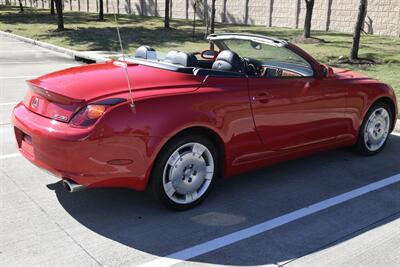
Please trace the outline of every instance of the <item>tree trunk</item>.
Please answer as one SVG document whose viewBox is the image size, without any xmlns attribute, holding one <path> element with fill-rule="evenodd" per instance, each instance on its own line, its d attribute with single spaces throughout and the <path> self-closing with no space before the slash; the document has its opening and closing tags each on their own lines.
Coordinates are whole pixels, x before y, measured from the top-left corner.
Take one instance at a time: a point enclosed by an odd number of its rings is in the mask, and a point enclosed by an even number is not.
<svg viewBox="0 0 400 267">
<path fill-rule="evenodd" d="M 361 33 L 366 15 L 367 7 L 367 0 L 360 0 L 359 5 L 359 10 L 356 23 L 355 26 L 353 36 L 352 47 L 350 53 L 350 60 L 353 61 L 358 59 L 358 54 L 360 41 Z"/>
<path fill-rule="evenodd" d="M 185 17 L 187 21 L 189 18 L 189 0 L 185 0 Z"/>
<path fill-rule="evenodd" d="M 24 11 L 22 3 L 22 0 L 19 0 L 20 13 L 23 13 Z"/>
<path fill-rule="evenodd" d="M 210 28 L 210 34 L 213 34 L 215 31 L 215 16 L 216 10 L 215 6 L 216 0 L 210 0 L 212 1 L 211 4 L 211 11 Z M 214 44 L 212 41 L 210 44 L 210 49 L 213 50 L 214 50 Z"/>
<path fill-rule="evenodd" d="M 164 27 L 165 29 L 169 29 L 170 27 L 170 1 L 172 0 L 165 0 L 165 12 L 164 23 Z"/>
<path fill-rule="evenodd" d="M 60 31 L 64 30 L 63 12 L 63 9 L 62 0 L 53 0 L 55 1 L 55 5 L 57 12 L 57 21 L 58 27 L 56 28 Z"/>
<path fill-rule="evenodd" d="M 303 37 L 306 38 L 310 38 L 311 36 L 311 26 L 312 16 L 314 4 L 314 0 L 305 0 L 306 6 L 306 14 L 305 18 L 304 27 Z"/>
<path fill-rule="evenodd" d="M 208 36 L 210 27 L 210 22 L 209 9 L 208 2 L 207 0 L 203 0 L 204 11 L 204 15 L 203 19 L 204 19 L 205 25 L 204 40 Z"/>
<path fill-rule="evenodd" d="M 225 23 L 226 21 L 226 12 L 227 0 L 223 0 L 223 11 L 221 15 L 221 22 Z"/>
<path fill-rule="evenodd" d="M 210 32 L 212 35 L 215 31 L 215 19 L 216 7 L 215 9 L 216 0 L 210 0 L 212 1 L 211 4 L 211 13 L 210 28 Z"/>
<path fill-rule="evenodd" d="M 173 4 L 172 0 L 169 0 L 169 20 L 171 20 L 173 15 L 172 12 Z"/>
<path fill-rule="evenodd" d="M 54 1 L 56 0 L 51 0 L 50 10 L 50 14 L 53 15 L 55 15 L 55 2 Z"/>
<path fill-rule="evenodd" d="M 103 0 L 99 0 L 99 20 L 102 21 L 104 20 L 104 13 Z"/>
<path fill-rule="evenodd" d="M 248 24 L 249 16 L 249 0 L 245 0 L 245 10 L 244 14 L 245 12 L 244 19 L 244 24 L 248 25 L 246 24 Z"/>
<path fill-rule="evenodd" d="M 193 20 L 192 33 L 192 37 L 193 41 L 195 38 L 196 22 L 197 6 L 197 0 L 195 0 L 193 4 L 193 11 L 194 9 L 193 16 Z"/>
</svg>

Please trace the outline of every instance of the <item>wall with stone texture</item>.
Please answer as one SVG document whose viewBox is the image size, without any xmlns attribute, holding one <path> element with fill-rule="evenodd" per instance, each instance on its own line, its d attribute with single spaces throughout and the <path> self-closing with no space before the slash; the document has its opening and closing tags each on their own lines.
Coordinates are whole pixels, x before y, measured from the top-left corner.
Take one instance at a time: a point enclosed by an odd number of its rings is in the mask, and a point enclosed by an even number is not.
<svg viewBox="0 0 400 267">
<path fill-rule="evenodd" d="M 216 0 L 216 21 L 221 22 L 242 24 L 263 25 L 270 27 L 302 28 L 305 15 L 305 5 L 304 0 Z M 352 32 L 357 15 L 359 0 L 315 0 L 312 27 L 315 30 L 347 32 Z M 370 34 L 396 36 L 400 36 L 400 0 L 368 0 L 367 16 L 365 21 L 364 30 Z M 165 0 L 104 0 L 105 12 L 112 13 L 114 9 L 118 13 L 148 16 L 164 16 Z M 194 15 L 193 4 L 195 0 L 171 0 L 171 17 L 192 19 Z M 64 5 L 66 10 L 97 12 L 99 0 L 64 0 Z M 198 0 L 196 18 L 202 20 L 210 9 L 211 0 Z M 49 7 L 49 0 L 21 0 L 26 6 Z M 18 0 L 0 0 L 0 4 L 6 3 L 17 5 Z"/>
</svg>

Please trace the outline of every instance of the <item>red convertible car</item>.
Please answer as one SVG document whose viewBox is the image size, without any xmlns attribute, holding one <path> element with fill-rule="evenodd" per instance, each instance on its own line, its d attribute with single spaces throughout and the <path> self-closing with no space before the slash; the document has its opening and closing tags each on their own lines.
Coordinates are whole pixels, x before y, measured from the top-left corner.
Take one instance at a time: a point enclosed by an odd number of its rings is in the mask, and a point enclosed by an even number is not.
<svg viewBox="0 0 400 267">
<path fill-rule="evenodd" d="M 176 209 L 185 209 L 195 206 L 207 196 L 217 178 L 230 176 L 264 166 L 329 149 L 353 145 L 362 154 L 372 155 L 381 151 L 394 127 L 397 110 L 395 95 L 390 86 L 357 73 L 321 64 L 308 54 L 289 42 L 259 35 L 258 34 L 211 34 L 208 39 L 216 49 L 203 51 L 199 57 L 187 52 L 172 51 L 164 56 L 148 46 L 139 47 L 134 56 L 111 62 L 80 66 L 56 72 L 28 81 L 29 89 L 23 102 L 19 103 L 13 110 L 13 123 L 19 151 L 34 164 L 53 173 L 61 178 L 65 187 L 72 192 L 87 187 L 125 187 L 137 190 L 149 189 L 163 204 Z"/>
</svg>

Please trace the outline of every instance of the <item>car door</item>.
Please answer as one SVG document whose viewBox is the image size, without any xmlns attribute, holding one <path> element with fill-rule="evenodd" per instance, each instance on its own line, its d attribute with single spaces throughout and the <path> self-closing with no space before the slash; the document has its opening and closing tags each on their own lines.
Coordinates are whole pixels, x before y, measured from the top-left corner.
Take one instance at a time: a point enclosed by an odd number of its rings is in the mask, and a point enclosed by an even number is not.
<svg viewBox="0 0 400 267">
<path fill-rule="evenodd" d="M 284 150 L 293 149 L 325 142 L 330 142 L 346 132 L 346 125 L 344 116 L 346 104 L 346 91 L 341 88 L 334 87 L 334 84 L 322 78 L 306 77 L 278 77 L 274 78 L 260 77 L 248 77 L 249 88 L 249 92 L 255 125 L 258 133 L 264 145 L 271 150 Z"/>
<path fill-rule="evenodd" d="M 348 122 L 345 118 L 347 90 L 341 86 L 336 77 L 324 76 L 319 71 L 319 63 L 299 48 L 285 41 L 263 38 L 237 35 L 231 38 L 221 40 L 216 44 L 222 49 L 229 49 L 240 55 L 245 62 L 249 94 L 254 123 L 258 135 L 267 150 L 290 150 L 323 143 L 335 142 L 340 136 L 346 136 Z"/>
</svg>

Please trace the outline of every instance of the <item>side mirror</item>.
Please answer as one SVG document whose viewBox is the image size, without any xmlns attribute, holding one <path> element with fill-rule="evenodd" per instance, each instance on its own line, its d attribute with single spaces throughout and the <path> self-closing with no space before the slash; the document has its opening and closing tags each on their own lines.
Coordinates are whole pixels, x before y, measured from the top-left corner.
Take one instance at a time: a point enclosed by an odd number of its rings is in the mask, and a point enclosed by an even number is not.
<svg viewBox="0 0 400 267">
<path fill-rule="evenodd" d="M 325 65 L 321 65 L 323 73 L 324 78 L 333 78 L 335 76 L 332 67 L 329 66 L 324 64 Z"/>
<path fill-rule="evenodd" d="M 201 52 L 201 58 L 210 60 L 214 60 L 217 57 L 218 53 L 217 51 L 213 50 L 205 50 Z"/>
</svg>

